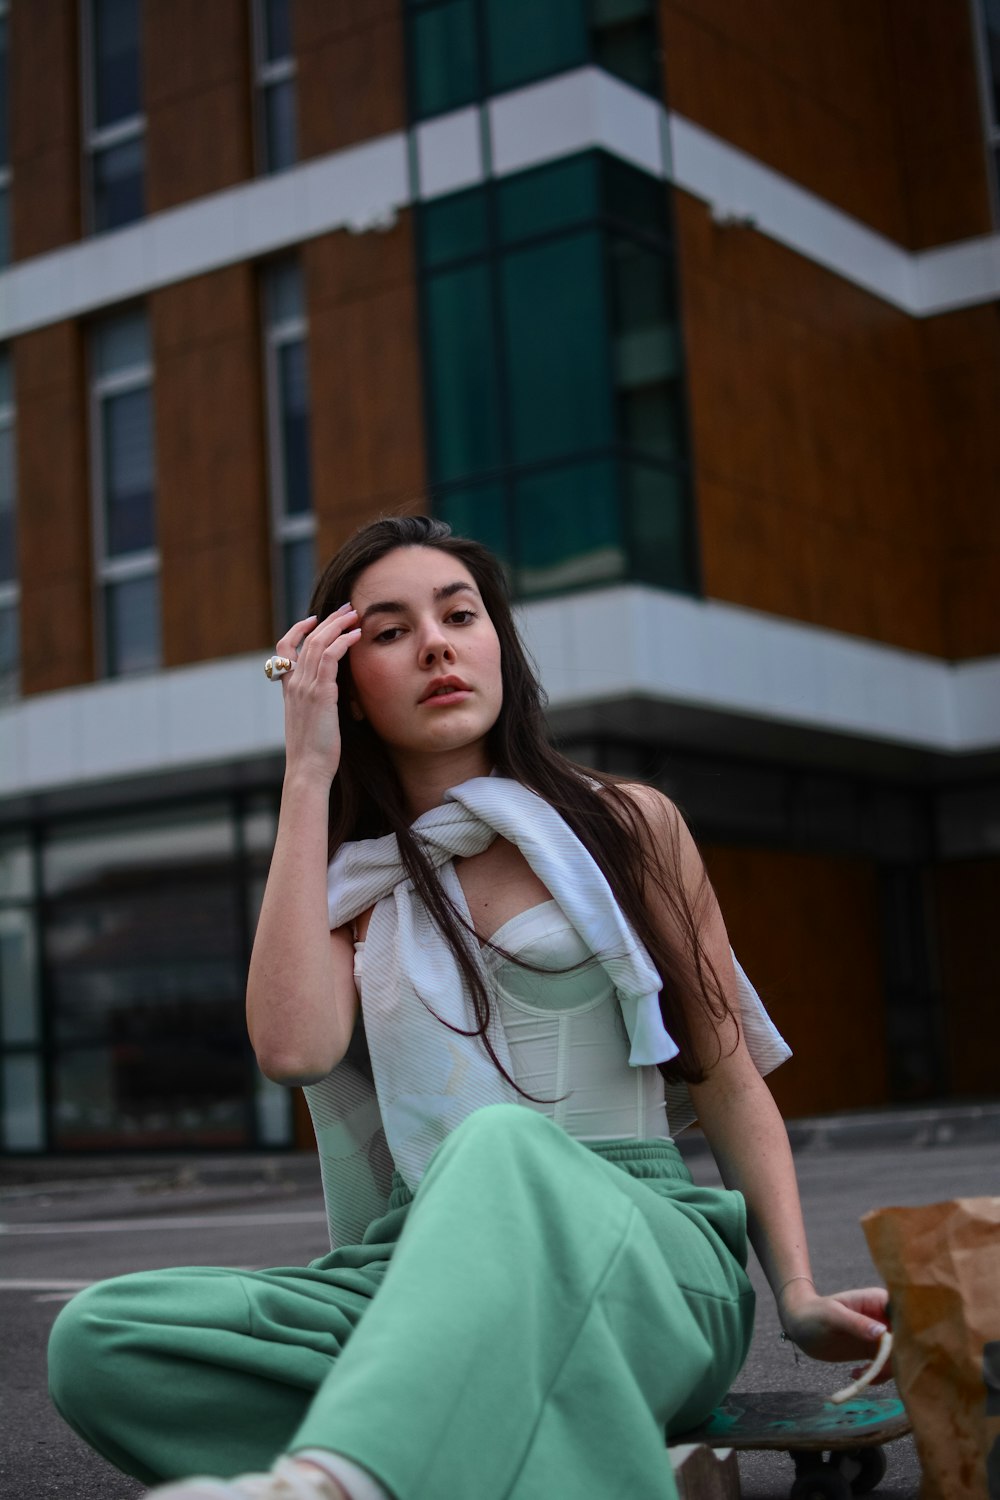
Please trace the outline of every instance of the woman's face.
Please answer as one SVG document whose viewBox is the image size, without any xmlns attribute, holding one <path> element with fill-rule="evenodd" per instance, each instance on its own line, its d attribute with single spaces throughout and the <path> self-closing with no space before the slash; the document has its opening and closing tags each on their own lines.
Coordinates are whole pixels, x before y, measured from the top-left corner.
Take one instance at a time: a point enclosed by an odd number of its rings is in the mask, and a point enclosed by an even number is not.
<svg viewBox="0 0 1000 1500">
<path fill-rule="evenodd" d="M 498 718 L 502 702 L 500 641 L 471 574 L 457 558 L 432 546 L 398 548 L 364 570 L 357 578 L 350 598 L 363 634 L 349 652 L 353 688 L 350 711 L 365 718 L 396 759 L 427 753 L 478 750 L 481 770 L 488 769 L 485 739 Z"/>
</svg>

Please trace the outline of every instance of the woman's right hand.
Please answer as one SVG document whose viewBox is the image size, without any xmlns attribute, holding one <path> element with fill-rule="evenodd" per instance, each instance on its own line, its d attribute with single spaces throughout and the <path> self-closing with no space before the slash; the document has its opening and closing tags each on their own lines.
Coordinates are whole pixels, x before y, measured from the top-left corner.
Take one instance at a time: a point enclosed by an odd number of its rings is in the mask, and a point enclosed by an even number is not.
<svg viewBox="0 0 1000 1500">
<path fill-rule="evenodd" d="M 295 623 L 277 644 L 277 654 L 291 658 L 296 665 L 281 678 L 285 715 L 286 773 L 303 774 L 332 782 L 339 767 L 341 750 L 338 673 L 340 661 L 362 632 L 355 626 L 356 612 L 348 603 L 320 622 L 314 617 Z"/>
</svg>

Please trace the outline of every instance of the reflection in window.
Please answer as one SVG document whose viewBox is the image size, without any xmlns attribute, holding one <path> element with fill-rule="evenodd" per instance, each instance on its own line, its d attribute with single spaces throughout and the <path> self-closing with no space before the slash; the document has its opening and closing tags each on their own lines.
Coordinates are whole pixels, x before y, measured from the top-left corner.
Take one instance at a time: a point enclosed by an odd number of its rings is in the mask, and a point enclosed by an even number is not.
<svg viewBox="0 0 1000 1500">
<path fill-rule="evenodd" d="M 991 172 L 991 190 L 993 201 L 994 222 L 1000 225 L 1000 0 L 977 0 L 974 12 L 977 26 L 985 133 Z"/>
<path fill-rule="evenodd" d="M 235 851 L 235 833 L 222 805 L 201 806 L 196 821 L 182 812 L 152 813 L 102 820 L 90 820 L 65 828 L 46 841 L 42 857 L 43 893 L 49 897 L 69 897 L 91 888 L 134 887 L 140 872 L 154 868 L 171 878 L 198 863 L 214 863 L 232 857 Z"/>
<path fill-rule="evenodd" d="M 40 1150 L 45 1146 L 42 1068 L 40 1059 L 36 1054 L 28 1053 L 20 1055 L 16 1054 L 4 1058 L 0 1077 L 3 1093 L 3 1146 L 9 1152 L 31 1152 Z"/>
<path fill-rule="evenodd" d="M 8 0 L 0 0 L 0 267 L 7 265 L 11 259 L 9 207 L 10 183 L 11 178 L 9 154 L 9 62 L 8 45 L 9 9 Z"/>
<path fill-rule="evenodd" d="M 501 558 L 510 559 L 514 554 L 510 509 L 507 502 L 505 487 L 499 481 L 458 488 L 448 488 L 441 496 L 436 507 L 438 515 L 449 523 L 457 535 L 475 537 Z"/>
<path fill-rule="evenodd" d="M 0 1038 L 5 1046 L 38 1043 L 40 1034 L 35 924 L 32 909 L 25 905 L 0 908 Z"/>
<path fill-rule="evenodd" d="M 277 799 L 269 794 L 248 799 L 244 809 L 242 823 L 242 839 L 248 861 L 250 878 L 247 883 L 247 926 L 250 933 L 255 933 L 277 827 Z M 290 1141 L 293 1131 L 292 1106 L 292 1091 L 268 1079 L 255 1067 L 254 1107 L 258 1142 L 263 1145 L 281 1145 Z"/>
<path fill-rule="evenodd" d="M 618 468 L 612 459 L 594 462 L 566 465 L 523 478 L 516 483 L 514 500 L 518 540 L 517 577 L 521 592 L 528 595 L 589 586 L 622 578 L 627 566 L 620 533 L 621 515 L 618 493 Z"/>
<path fill-rule="evenodd" d="M 415 119 L 427 118 L 559 73 L 591 64 L 605 69 L 638 89 L 656 93 L 660 86 L 652 0 L 546 0 L 543 25 L 539 22 L 538 0 L 408 0 L 409 55 L 411 64 L 411 105 Z"/>
<path fill-rule="evenodd" d="M 15 417 L 12 363 L 8 349 L 0 349 L 0 703 L 15 697 L 19 690 L 19 603 L 20 597 L 16 528 Z"/>
<path fill-rule="evenodd" d="M 683 459 L 685 446 L 682 385 L 683 365 L 678 318 L 661 254 L 636 242 L 614 236 L 608 246 L 614 308 L 614 378 L 621 436 L 626 445 L 668 459 Z"/>
<path fill-rule="evenodd" d="M 0 839 L 0 1055 L 0 1148 L 9 1151 L 36 1151 L 44 1148 L 43 1072 L 40 1053 L 41 1023 L 38 953 L 32 848 L 26 836 L 14 834 Z"/>
<path fill-rule="evenodd" d="M 297 260 L 282 260 L 265 267 L 263 278 L 265 333 L 265 365 L 272 528 L 275 563 L 273 568 L 276 635 L 282 635 L 291 622 L 305 617 L 315 577 L 315 515 L 313 510 L 310 438 L 307 326 L 301 266 Z"/>
<path fill-rule="evenodd" d="M 691 588 L 693 579 L 683 368 L 666 197 L 662 183 L 595 151 L 422 205 L 418 233 L 423 277 L 428 443 L 436 510 L 457 529 L 478 537 L 504 556 L 522 595 L 633 577 L 673 588 Z"/>
<path fill-rule="evenodd" d="M 502 453 L 498 356 L 492 307 L 493 283 L 488 263 L 461 266 L 426 283 L 425 296 L 430 336 L 426 353 L 430 391 L 430 433 L 433 473 L 442 480 L 459 479 L 499 467 Z"/>
<path fill-rule="evenodd" d="M 561 236 L 539 245 L 512 251 L 500 261 L 502 315 L 511 374 L 509 393 L 512 460 L 517 464 L 566 457 L 586 447 L 608 445 L 613 439 L 613 415 L 608 354 L 605 344 L 604 264 L 602 239 L 597 231 Z"/>
<path fill-rule="evenodd" d="M 68 1150 L 110 1145 L 242 1144 L 249 1138 L 252 1086 L 243 1015 L 245 960 L 239 888 L 234 878 L 235 827 L 225 808 L 202 807 L 198 815 L 176 814 L 83 823 L 48 841 L 43 850 L 43 878 L 49 896 L 44 940 L 50 999 L 50 1032 L 54 1047 L 53 1145 Z"/>
<path fill-rule="evenodd" d="M 0 1148 L 13 1151 L 289 1144 L 292 1134 L 291 1094 L 260 1076 L 246 1038 L 244 1003 L 246 966 L 276 829 L 278 795 L 265 793 L 80 820 L 0 837 Z M 46 972 L 44 1023 L 39 973 Z"/>
<path fill-rule="evenodd" d="M 142 95 L 141 0 L 87 0 L 84 34 L 86 63 L 84 71 L 85 130 L 90 172 L 90 224 L 95 233 L 119 227 L 141 218 L 145 211 L 145 120 Z"/>
<path fill-rule="evenodd" d="M 92 376 L 91 395 L 96 571 L 102 599 L 101 620 L 103 671 L 109 677 L 150 670 L 160 665 L 159 553 L 157 549 L 151 368 L 147 317 L 140 309 L 95 324 L 92 341 Z"/>
<path fill-rule="evenodd" d="M 294 165 L 298 158 L 296 117 L 295 68 L 292 40 L 290 0 L 252 0 L 252 17 L 254 68 L 257 108 L 258 159 L 261 172 L 273 173 Z"/>
<path fill-rule="evenodd" d="M 518 87 L 530 81 L 583 65 L 589 61 L 587 13 L 587 0 L 546 0 L 544 24 L 539 24 L 537 0 L 487 0 L 484 6 L 488 68 L 488 92 L 495 93 Z"/>
</svg>

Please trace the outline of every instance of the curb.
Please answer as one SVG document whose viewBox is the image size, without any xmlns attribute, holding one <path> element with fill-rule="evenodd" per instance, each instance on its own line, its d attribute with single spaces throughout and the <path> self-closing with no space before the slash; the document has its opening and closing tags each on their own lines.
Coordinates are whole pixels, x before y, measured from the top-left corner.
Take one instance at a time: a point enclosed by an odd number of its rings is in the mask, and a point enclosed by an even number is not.
<svg viewBox="0 0 1000 1500">
<path fill-rule="evenodd" d="M 286 1190 L 320 1188 L 318 1159 L 313 1151 L 236 1152 L 226 1155 L 194 1151 L 182 1153 L 78 1155 L 0 1158 L 0 1187 L 8 1189 L 44 1184 L 49 1192 L 80 1192 L 90 1185 L 104 1189 L 115 1183 L 150 1192 L 220 1189 Z M 1000 1106 L 1000 1102 L 910 1109 L 894 1109 L 792 1119 L 786 1122 L 793 1150 L 799 1154 L 892 1145 L 904 1149 L 931 1149 L 960 1144 L 1000 1144 Z M 710 1148 L 696 1127 L 679 1138 L 683 1155 L 698 1156 Z"/>
<path fill-rule="evenodd" d="M 868 1146 L 896 1146 L 902 1149 L 930 1149 L 961 1144 L 1000 1144 L 1000 1103 L 982 1103 L 970 1105 L 946 1105 L 918 1108 L 892 1109 L 790 1119 L 785 1122 L 795 1155 L 815 1152 L 857 1149 Z M 679 1143 L 684 1154 L 700 1154 L 709 1150 L 707 1142 L 699 1132 L 682 1135 Z"/>
</svg>

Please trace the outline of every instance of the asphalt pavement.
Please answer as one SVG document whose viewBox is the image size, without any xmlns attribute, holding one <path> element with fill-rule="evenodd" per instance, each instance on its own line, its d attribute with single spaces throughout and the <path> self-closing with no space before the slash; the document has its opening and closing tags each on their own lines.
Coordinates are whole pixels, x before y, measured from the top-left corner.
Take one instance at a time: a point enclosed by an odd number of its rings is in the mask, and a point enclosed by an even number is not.
<svg viewBox="0 0 1000 1500">
<path fill-rule="evenodd" d="M 0 1163 L 0 1313 L 4 1329 L 0 1395 L 4 1432 L 0 1461 L 0 1494 L 7 1500 L 131 1500 L 144 1489 L 94 1455 L 52 1410 L 45 1388 L 45 1348 L 49 1327 L 62 1304 L 89 1282 L 124 1272 L 183 1264 L 250 1266 L 301 1264 L 325 1252 L 325 1222 L 316 1159 L 298 1154 L 269 1156 L 54 1159 Z M 870 1208 L 1000 1193 L 1000 1104 L 976 1108 L 887 1112 L 794 1123 L 791 1129 L 817 1282 L 828 1290 L 876 1280 L 858 1220 Z M 736 1389 L 832 1391 L 842 1384 L 845 1368 L 796 1359 L 793 1349 L 779 1341 L 777 1318 L 755 1265 L 751 1270 L 761 1295 L 753 1347 Z M 753 1500 L 784 1500 L 792 1478 L 791 1465 L 783 1454 L 741 1455 L 742 1493 Z M 911 1438 L 888 1447 L 889 1470 L 877 1493 L 885 1500 L 917 1500 L 920 1470 Z M 696 1138 L 682 1144 L 697 1182 L 717 1182 L 711 1157 Z"/>
</svg>

